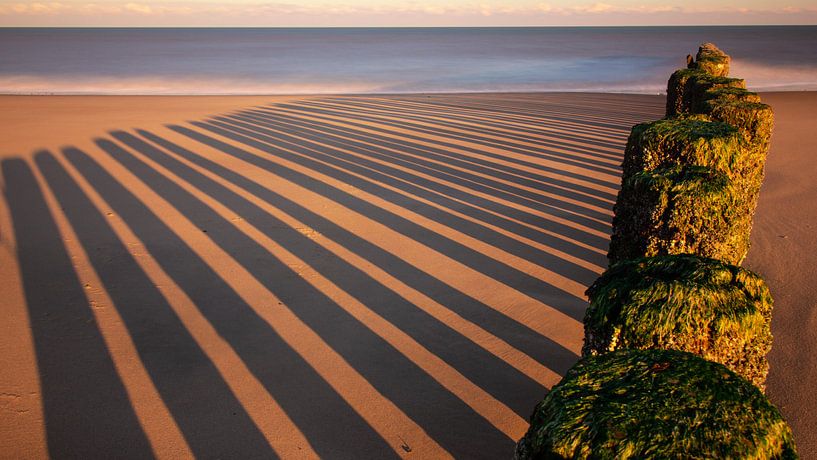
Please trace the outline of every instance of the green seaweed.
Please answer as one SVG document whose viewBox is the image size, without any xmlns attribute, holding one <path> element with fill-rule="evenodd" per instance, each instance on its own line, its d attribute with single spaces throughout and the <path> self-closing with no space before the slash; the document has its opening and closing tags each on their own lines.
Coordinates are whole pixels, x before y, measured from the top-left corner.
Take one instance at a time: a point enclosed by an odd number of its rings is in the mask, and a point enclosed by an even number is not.
<svg viewBox="0 0 817 460">
<path fill-rule="evenodd" d="M 668 81 L 667 88 L 666 117 L 672 117 L 684 114 L 700 113 L 696 109 L 699 103 L 708 97 L 704 94 L 713 90 L 732 88 L 737 89 L 746 89 L 745 80 L 727 77 L 729 71 L 730 57 L 711 43 L 705 43 L 699 48 L 695 61 L 689 64 L 688 69 L 681 69 L 673 73 Z"/>
<path fill-rule="evenodd" d="M 691 68 L 681 69 L 673 73 L 668 82 L 667 93 L 666 118 L 688 115 L 708 115 L 712 121 L 725 122 L 738 128 L 746 137 L 749 142 L 754 144 L 762 151 L 767 151 L 773 125 L 773 114 L 770 106 L 760 103 L 760 98 L 756 93 L 747 91 L 745 81 L 741 79 L 727 77 L 729 56 L 711 44 L 703 44 L 699 50 L 696 63 L 691 64 Z M 713 70 L 713 65 L 725 63 L 726 72 Z"/>
<path fill-rule="evenodd" d="M 693 458 L 795 459 L 797 455 L 790 428 L 779 412 L 757 388 L 722 365 L 702 359 L 692 354 L 671 350 L 622 350 L 597 356 L 587 357 L 578 362 L 536 407 L 530 419 L 530 428 L 517 445 L 515 458 L 520 460 L 558 458 L 586 459 Z"/>
<path fill-rule="evenodd" d="M 745 95 L 739 91 L 744 90 L 746 98 L 751 98 L 750 92 L 746 91 L 746 80 L 734 78 L 712 76 L 702 71 L 694 69 L 680 69 L 673 74 L 668 82 L 667 117 L 700 113 L 701 104 L 705 101 L 723 95 L 735 96 Z"/>
<path fill-rule="evenodd" d="M 703 100 L 699 102 L 702 104 L 717 99 L 733 101 L 760 102 L 760 96 L 756 93 L 739 86 L 720 86 L 709 88 L 703 93 Z M 697 112 L 701 114 L 706 112 Z"/>
<path fill-rule="evenodd" d="M 705 72 L 713 76 L 724 77 L 729 74 L 731 58 L 712 43 L 704 43 L 699 48 L 693 66 L 697 69 Z"/>
<path fill-rule="evenodd" d="M 692 105 L 692 92 L 693 84 L 691 83 L 694 79 L 705 76 L 705 72 L 695 69 L 680 69 L 673 73 L 668 80 L 667 88 L 666 117 L 671 117 L 690 112 Z"/>
<path fill-rule="evenodd" d="M 651 349 L 655 348 L 685 351 L 725 365 L 763 390 L 768 370 L 767 354 L 771 348 L 772 338 L 770 327 L 773 302 L 769 289 L 761 277 L 750 271 L 717 260 L 688 255 L 676 255 L 637 259 L 615 264 L 586 291 L 591 303 L 584 317 L 585 333 L 584 355 L 592 355 L 624 348 Z"/>
<path fill-rule="evenodd" d="M 712 117 L 705 115 L 685 115 L 637 125 L 632 130 L 624 153 L 622 184 L 635 173 L 679 165 L 702 166 L 726 173 L 743 196 L 739 202 L 745 207 L 740 212 L 752 216 L 756 207 L 763 178 L 768 147 L 768 138 L 758 135 L 751 139 L 739 129 L 731 124 L 718 121 L 712 121 Z M 728 105 L 723 105 L 713 111 L 725 116 L 730 110 Z M 733 115 L 738 116 L 743 112 L 733 111 Z M 752 114 L 742 114 L 750 120 Z"/>
<path fill-rule="evenodd" d="M 744 152 L 748 146 L 744 137 L 738 129 L 727 123 L 710 121 L 705 115 L 693 115 L 659 120 L 634 126 L 629 137 L 625 151 L 622 167 L 624 180 L 636 173 L 674 165 L 692 165 L 703 166 L 727 173 L 732 178 L 742 176 L 746 170 L 754 170 L 757 166 L 757 159 L 745 157 Z"/>
<path fill-rule="evenodd" d="M 649 171 L 642 171 L 627 178 L 622 185 L 615 205 L 610 246 L 608 257 L 611 263 L 648 256 L 675 254 L 691 254 L 720 259 L 733 264 L 740 264 L 748 252 L 753 213 L 753 206 L 745 201 L 751 198 L 725 174 L 705 167 L 676 165 Z"/>
<path fill-rule="evenodd" d="M 712 44 L 703 44 L 689 68 L 675 71 L 668 82 L 667 117 L 659 121 L 635 125 L 628 140 L 623 163 L 622 189 L 615 207 L 614 229 L 609 257 L 611 261 L 640 256 L 689 252 L 723 259 L 731 263 L 740 263 L 746 254 L 752 217 L 757 204 L 774 122 L 773 112 L 768 105 L 761 103 L 758 94 L 746 90 L 745 80 L 727 77 L 729 57 Z M 691 189 L 678 194 L 677 188 L 650 189 L 643 179 L 636 183 L 629 181 L 634 175 L 658 169 L 686 165 L 704 166 L 727 174 L 738 196 L 724 191 L 721 195 L 723 207 L 718 209 L 718 194 L 700 194 L 702 211 L 694 212 L 696 205 Z M 700 231 L 704 233 L 697 241 L 718 243 L 719 248 L 688 244 L 689 237 Z M 639 209 L 638 200 L 644 200 L 645 206 Z M 712 66 L 716 63 L 724 64 L 716 69 Z M 729 221 L 736 227 L 729 229 Z"/>
<path fill-rule="evenodd" d="M 747 140 L 761 155 L 765 156 L 768 150 L 774 125 L 774 114 L 770 106 L 756 101 L 749 97 L 742 99 L 731 98 L 727 96 L 722 96 L 704 101 L 699 109 L 700 113 L 706 114 L 714 120 L 727 123 L 739 129 L 744 135 Z"/>
<path fill-rule="evenodd" d="M 745 80 L 736 78 L 722 77 L 717 77 L 706 74 L 694 77 L 689 82 L 689 113 L 697 114 L 704 113 L 700 111 L 701 104 L 705 101 L 710 100 L 720 94 L 736 94 L 736 92 L 742 90 L 746 91 L 746 85 Z"/>
</svg>

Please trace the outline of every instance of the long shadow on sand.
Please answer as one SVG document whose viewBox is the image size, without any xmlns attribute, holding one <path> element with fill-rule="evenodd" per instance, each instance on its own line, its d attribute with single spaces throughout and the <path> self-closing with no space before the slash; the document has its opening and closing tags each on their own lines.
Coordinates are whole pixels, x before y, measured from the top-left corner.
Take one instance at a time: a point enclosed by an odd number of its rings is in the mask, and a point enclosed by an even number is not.
<svg viewBox="0 0 817 460">
<path fill-rule="evenodd" d="M 35 155 L 35 162 L 58 199 L 83 247 L 134 341 L 140 357 L 159 392 L 195 455 L 202 457 L 235 455 L 241 452 L 268 457 L 276 456 L 267 442 L 219 374 L 214 365 L 200 348 L 162 294 L 138 264 L 125 245 L 117 236 L 105 218 L 49 152 Z M 71 156 L 81 156 L 72 151 Z"/>
<path fill-rule="evenodd" d="M 633 95 L 627 96 L 627 101 L 623 101 L 620 95 L 600 94 L 574 94 L 569 95 L 570 102 L 563 95 L 553 94 L 542 95 L 541 100 L 537 101 L 505 95 L 502 101 L 491 95 L 481 96 L 474 95 L 462 96 L 451 95 L 444 98 L 408 95 L 402 96 L 393 96 L 386 98 L 393 103 L 397 102 L 415 107 L 427 108 L 432 112 L 448 115 L 477 114 L 482 118 L 487 115 L 496 120 L 517 123 L 521 120 L 532 122 L 538 125 L 554 127 L 563 130 L 565 126 L 572 126 L 578 129 L 564 131 L 571 134 L 580 132 L 583 125 L 626 133 L 633 124 L 654 118 L 662 113 L 663 108 L 655 100 L 653 96 L 639 96 L 637 101 Z M 570 140 L 570 136 L 559 136 L 558 139 Z M 345 101 L 350 98 L 339 98 Z"/>
<path fill-rule="evenodd" d="M 588 249 L 606 244 L 606 240 L 582 229 L 549 219 L 531 215 L 517 209 L 496 203 L 467 192 L 369 160 L 367 155 L 378 155 L 362 150 L 360 146 L 351 146 L 358 152 L 366 153 L 367 157 L 354 156 L 341 150 L 342 146 L 330 139 L 318 143 L 312 135 L 298 131 L 299 138 L 288 136 L 285 126 L 275 131 L 268 128 L 259 128 L 243 123 L 225 123 L 213 121 L 213 125 L 256 139 L 269 145 L 298 150 L 310 159 L 324 160 L 337 170 L 357 174 L 354 185 L 363 190 L 369 191 L 383 189 L 379 184 L 384 184 L 400 192 L 389 195 L 396 198 L 391 202 L 419 213 L 449 227 L 454 228 L 482 241 L 491 241 L 497 246 L 519 257 L 550 267 L 569 277 L 594 277 L 595 273 L 556 256 L 551 253 L 531 246 L 489 228 L 483 223 L 492 224 L 597 265 L 604 263 L 604 257 L 599 251 Z M 544 233 L 531 227 L 532 224 L 545 229 L 553 233 Z M 452 210 L 474 219 L 469 220 L 454 214 Z M 575 220 L 575 216 L 568 215 L 566 219 Z"/>
<path fill-rule="evenodd" d="M 508 317 L 471 296 L 454 288 L 380 247 L 353 233 L 337 223 L 277 193 L 271 188 L 248 178 L 216 162 L 146 131 L 140 130 L 139 135 L 162 148 L 166 152 L 188 161 L 213 173 L 302 222 L 337 243 L 393 275 L 398 279 L 449 309 L 527 354 L 554 371 L 562 373 L 574 362 L 577 356 L 557 343 L 533 331 L 527 326 Z M 150 157 L 178 175 L 188 167 L 146 145 L 127 133 L 113 133 L 115 138 Z"/>
<path fill-rule="evenodd" d="M 563 120 L 558 130 L 549 130 L 544 137 L 540 126 L 525 126 L 509 120 L 500 121 L 491 113 L 482 113 L 475 117 L 473 112 L 442 112 L 432 109 L 425 110 L 414 103 L 406 109 L 397 100 L 365 101 L 355 101 L 348 99 L 293 102 L 286 107 L 303 107 L 335 115 L 347 112 L 357 120 L 381 123 L 385 120 L 389 126 L 406 126 L 423 129 L 426 133 L 448 138 L 453 138 L 488 147 L 519 149 L 539 158 L 559 162 L 565 165 L 596 168 L 600 172 L 616 169 L 616 165 L 608 143 L 602 138 L 614 128 L 597 119 L 588 130 L 589 123 L 578 129 L 574 123 L 579 120 L 574 119 L 570 125 Z M 549 118 L 542 117 L 536 124 L 547 124 Z M 572 145 L 572 149 L 564 149 L 568 145 Z"/>
<path fill-rule="evenodd" d="M 297 104 L 279 104 L 282 108 L 295 110 L 317 116 L 331 115 L 349 120 L 355 120 L 361 123 L 376 123 L 389 126 L 393 128 L 408 128 L 419 133 L 440 136 L 453 141 L 466 141 L 480 144 L 487 147 L 500 148 L 507 151 L 519 154 L 524 154 L 542 160 L 547 160 L 600 173 L 615 174 L 617 169 L 614 164 L 578 156 L 572 153 L 559 152 L 552 148 L 562 146 L 552 140 L 539 139 L 537 143 L 541 147 L 536 147 L 514 144 L 513 139 L 501 141 L 477 134 L 465 134 L 460 131 L 442 127 L 452 124 L 444 121 L 436 120 L 433 127 L 411 120 L 417 120 L 417 116 L 402 116 L 397 120 L 374 116 L 355 110 L 354 106 L 350 107 L 344 106 L 342 110 L 333 109 L 324 105 L 318 106 L 311 103 L 301 103 Z M 593 146 L 609 146 L 609 144 L 594 140 L 585 140 L 586 146 L 574 147 L 574 149 L 587 154 L 596 154 L 601 153 Z M 442 143 L 443 146 L 454 147 L 454 143 Z M 508 134 L 504 132 L 503 137 L 507 138 Z M 493 131 L 489 134 L 498 134 Z"/>
<path fill-rule="evenodd" d="M 475 454 L 509 449 L 511 441 L 387 342 L 367 328 L 334 301 L 321 292 L 210 207 L 118 145 L 106 140 L 99 140 L 98 145 L 170 203 L 198 227 L 207 230 L 207 235 L 272 292 L 376 388 L 420 425 L 447 450 Z M 518 400 L 519 392 L 546 392 L 544 388 L 479 347 L 463 341 L 457 334 L 370 278 L 364 272 L 329 253 L 299 232 L 265 213 L 260 208 L 206 177 L 175 162 L 174 166 L 184 179 L 223 203 L 260 229 L 278 229 L 267 234 L 353 296 L 364 300 L 369 297 L 382 298 L 375 310 L 442 358 L 455 363 L 458 370 L 497 398 L 527 415 L 529 402 Z M 435 408 L 453 419 L 471 419 L 473 432 L 480 438 L 465 446 L 461 434 L 450 431 L 449 421 L 428 411 L 425 405 L 428 400 L 434 401 Z M 310 411 L 299 406 L 289 414 L 304 431 L 329 423 L 324 419 L 300 423 L 297 416 L 301 412 L 329 416 L 327 409 Z M 152 157 L 166 161 L 170 158 L 157 149 L 129 139 Z M 272 396 L 278 400 L 293 399 L 293 387 L 283 397 L 279 388 L 270 388 Z M 301 400 L 312 394 L 311 388 L 300 383 Z M 247 333 L 247 325 L 242 325 L 242 334 L 257 337 L 260 332 Z M 309 433 L 308 439 L 319 438 L 315 433 Z"/>
<path fill-rule="evenodd" d="M 334 147 L 338 152 L 347 151 L 354 152 L 354 156 L 346 155 L 347 158 L 364 158 L 366 166 L 386 163 L 391 171 L 397 166 L 411 170 L 410 180 L 415 183 L 432 186 L 441 194 L 459 198 L 464 192 L 443 184 L 447 182 L 455 185 L 549 214 L 561 216 L 593 229 L 607 231 L 609 227 L 606 222 L 608 215 L 590 207 L 609 208 L 610 200 L 598 198 L 606 192 L 585 187 L 581 191 L 575 184 L 567 191 L 566 181 L 544 177 L 536 181 L 519 177 L 501 175 L 502 181 L 497 180 L 498 169 L 484 166 L 463 159 L 463 155 L 410 142 L 391 139 L 333 125 L 279 115 L 261 114 L 255 111 L 245 111 L 235 115 L 214 118 L 219 121 L 262 133 L 289 132 L 316 143 Z M 480 200 L 478 204 L 533 225 L 552 224 L 538 220 L 536 215 L 507 205 L 501 206 L 495 202 Z M 543 195 L 540 191 L 549 185 L 553 195 Z M 433 180 L 423 179 L 417 174 L 429 175 Z M 505 183 L 508 178 L 516 184 Z"/>
<path fill-rule="evenodd" d="M 607 151 L 588 149 L 582 144 L 568 144 L 554 142 L 550 139 L 561 134 L 548 132 L 547 135 L 526 144 L 514 144 L 512 140 L 505 140 L 509 133 L 503 133 L 502 140 L 490 139 L 468 135 L 469 131 L 474 130 L 472 126 L 463 127 L 457 131 L 444 130 L 439 132 L 436 127 L 437 122 L 420 125 L 404 122 L 403 117 L 386 117 L 356 116 L 354 112 L 348 114 L 344 107 L 336 107 L 332 110 L 313 108 L 305 102 L 301 104 L 277 104 L 273 106 L 254 109 L 269 113 L 286 114 L 290 116 L 308 117 L 324 125 L 339 121 L 360 132 L 375 132 L 392 140 L 396 135 L 414 142 L 421 142 L 434 145 L 443 152 L 453 150 L 464 152 L 506 162 L 544 174 L 559 174 L 574 180 L 585 181 L 599 185 L 616 186 L 609 180 L 593 177 L 590 171 L 605 173 L 615 177 L 617 167 L 614 160 L 598 161 L 597 157 L 607 155 Z M 573 171 L 561 167 L 549 166 L 543 162 L 552 162 L 575 167 Z M 569 180 L 556 183 L 569 188 L 580 187 L 574 182 Z M 534 175 L 534 179 L 546 180 L 548 176 Z M 610 148 L 610 143 L 602 143 L 606 147 Z M 516 156 L 507 155 L 506 152 L 516 154 Z M 545 149 L 548 144 L 551 148 Z"/>
<path fill-rule="evenodd" d="M 301 110 L 301 106 L 292 104 L 261 107 L 244 110 L 238 113 L 265 116 L 285 117 L 289 120 L 307 121 L 319 124 L 322 129 L 329 128 L 339 129 L 359 135 L 366 134 L 387 140 L 387 144 L 405 147 L 420 146 L 423 150 L 452 159 L 495 169 L 499 168 L 510 174 L 510 178 L 517 176 L 527 178 L 535 183 L 540 182 L 570 190 L 587 192 L 591 198 L 615 198 L 606 193 L 599 194 L 599 190 L 587 188 L 583 183 L 605 186 L 616 186 L 614 177 L 618 166 L 614 158 L 600 163 L 609 170 L 610 179 L 596 177 L 586 169 L 587 162 L 594 163 L 602 153 L 595 151 L 578 156 L 573 160 L 575 168 L 563 168 L 543 162 L 542 160 L 553 162 L 552 158 L 539 158 L 536 153 L 542 151 L 540 143 L 554 135 L 551 131 L 541 132 L 539 138 L 510 150 L 508 145 L 485 144 L 479 139 L 469 138 L 465 135 L 475 129 L 469 125 L 461 127 L 458 133 L 464 143 L 456 142 L 445 133 L 427 133 L 432 135 L 419 135 L 398 117 L 375 118 L 371 120 L 360 120 L 345 113 L 344 106 L 336 107 L 331 114 Z M 578 134 L 572 137 L 573 144 L 558 144 L 560 150 L 580 150 L 584 141 Z M 586 127 L 583 131 L 586 136 L 595 133 Z M 555 179 L 552 175 L 565 176 L 568 180 Z M 424 129 L 431 131 L 431 119 Z M 508 127 L 509 131 L 517 131 L 517 127 Z M 501 165 L 494 160 L 510 164 Z M 510 133 L 504 132 L 502 140 Z M 562 152 L 553 152 L 553 157 Z M 605 146 L 610 147 L 610 143 L 606 141 Z M 519 155 L 508 155 L 513 152 Z"/>
<path fill-rule="evenodd" d="M 374 205 L 367 201 L 309 175 L 305 174 L 193 130 L 178 126 L 170 126 L 171 129 L 223 152 L 273 173 L 372 219 L 473 269 L 508 285 L 518 286 L 519 290 L 578 320 L 583 317 L 584 299 L 580 299 L 571 293 L 542 281 L 516 268 L 487 256 L 459 242 L 446 237 L 395 213 Z M 448 219 L 449 214 L 427 204 L 413 200 L 407 204 L 405 195 L 326 164 L 308 156 L 312 152 L 295 143 L 287 142 L 287 147 L 300 154 L 290 152 L 251 137 L 253 133 L 238 133 L 213 124 L 195 122 L 196 126 L 308 168 L 316 172 L 338 179 L 393 203 L 404 204 L 406 209 L 419 212 L 435 221 Z M 583 267 L 574 267 L 579 273 L 573 273 L 574 279 L 583 280 L 592 279 L 595 275 Z M 464 228 L 456 228 L 464 233 L 480 229 L 475 223 L 458 218 Z"/>
<path fill-rule="evenodd" d="M 56 224 L 32 170 L 24 160 L 10 159 L 1 163 L 6 198 L 12 219 L 17 246 L 17 255 L 21 272 L 40 378 L 45 427 L 49 454 L 56 457 L 92 458 L 99 452 L 120 452 L 126 448 L 133 458 L 152 458 L 152 450 L 115 368 L 110 352 L 97 326 L 89 301 L 74 269 Z M 102 420 L 119 428 L 99 437 L 99 425 Z"/>
<path fill-rule="evenodd" d="M 504 458 L 512 454 L 515 433 L 548 388 L 532 375 L 563 374 L 578 358 L 562 336 L 544 337 L 551 319 L 573 327 L 582 319 L 586 300 L 575 293 L 575 284 L 588 285 L 606 263 L 608 221 L 618 175 L 617 154 L 630 123 L 655 107 L 636 103 L 624 111 L 615 97 L 551 99 L 546 105 L 510 95 L 498 102 L 495 97 L 332 97 L 251 108 L 161 130 L 114 131 L 96 141 L 95 151 L 64 148 L 61 155 L 37 151 L 32 162 L 11 158 L 0 163 L 13 226 L 42 389 L 48 448 L 53 457 L 97 458 L 126 452 L 129 458 L 151 458 L 155 453 L 126 390 L 127 375 L 120 375 L 82 282 L 59 229 L 70 227 L 129 334 L 140 361 L 194 456 L 218 458 L 285 458 L 298 452 L 279 452 L 236 384 L 236 378 L 251 378 L 262 386 L 319 456 L 329 458 L 393 458 L 401 456 L 398 429 L 371 414 L 329 368 L 371 386 L 356 394 L 388 401 L 405 419 L 392 425 L 412 424 L 456 458 Z M 156 285 L 140 256 L 151 258 L 188 300 L 245 368 L 229 376 L 168 293 Z M 512 311 L 477 286 L 473 289 L 423 257 L 411 258 L 400 244 L 407 242 L 468 267 L 468 275 L 508 290 L 522 307 Z M 141 242 L 148 254 L 136 256 L 121 236 L 122 224 Z M 317 344 L 341 369 L 327 365 L 303 344 Z M 366 239 L 370 224 L 401 240 Z M 100 198 L 121 221 L 112 223 L 98 203 Z M 170 221 L 198 229 L 193 236 L 171 226 Z M 314 238 L 292 225 L 293 220 L 320 234 Z M 293 333 L 314 336 L 314 341 L 292 342 Z M 273 315 L 284 313 L 295 319 L 285 324 Z M 297 323 L 295 333 L 277 326 Z M 321 213 L 324 203 L 331 203 L 332 213 Z M 156 213 L 172 208 L 172 219 Z M 358 220 L 345 223 L 343 211 Z M 145 201 L 155 193 L 161 204 Z M 270 299 L 281 300 L 278 306 L 263 304 Z M 594 99 L 604 107 L 593 113 Z M 59 209 L 48 205 L 52 194 Z M 499 415 L 484 410 L 501 407 Z"/>
<path fill-rule="evenodd" d="M 379 457 L 393 457 L 393 451 L 308 363 L 276 334 L 262 318 L 204 261 L 180 237 L 93 159 L 77 149 L 69 149 L 64 152 L 66 157 L 95 188 L 142 241 L 163 270 L 181 287 L 217 331 L 239 355 L 250 370 L 274 397 L 303 432 L 318 454 L 329 456 L 336 450 L 336 442 L 326 436 L 326 425 L 342 427 L 345 434 L 354 438 L 361 447 Z M 244 450 L 249 456 L 255 456 L 254 445 L 242 445 L 240 441 L 228 436 L 227 443 L 221 447 L 231 456 Z M 211 396 L 190 402 L 195 405 L 209 405 Z M 177 378 L 176 371 L 172 369 L 167 371 L 170 378 Z M 240 427 L 231 424 L 224 428 L 232 432 Z M 235 436 L 246 436 L 238 431 Z M 167 339 L 153 337 L 154 341 Z M 201 442 L 210 442 L 205 439 L 197 439 Z M 301 388 L 310 388 L 308 393 Z"/>
</svg>

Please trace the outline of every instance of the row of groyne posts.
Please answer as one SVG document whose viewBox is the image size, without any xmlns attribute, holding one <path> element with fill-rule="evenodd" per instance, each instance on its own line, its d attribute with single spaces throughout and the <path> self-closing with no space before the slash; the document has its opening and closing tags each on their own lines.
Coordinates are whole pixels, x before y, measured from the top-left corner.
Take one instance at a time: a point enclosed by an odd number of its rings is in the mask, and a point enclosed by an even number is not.
<svg viewBox="0 0 817 460">
<path fill-rule="evenodd" d="M 702 44 L 695 58 L 687 57 L 688 67 L 674 72 L 668 82 L 666 118 L 633 127 L 624 155 L 622 185 L 615 206 L 608 269 L 586 292 L 590 301 L 584 320 L 585 336 L 582 358 L 535 408 L 527 434 L 517 443 L 516 458 L 798 458 L 789 426 L 764 394 L 772 337 L 770 328 L 773 300 L 763 278 L 740 266 L 748 251 L 753 216 L 758 200 L 773 124 L 773 110 L 745 87 L 745 80 L 728 77 L 730 58 L 713 44 Z"/>
</svg>

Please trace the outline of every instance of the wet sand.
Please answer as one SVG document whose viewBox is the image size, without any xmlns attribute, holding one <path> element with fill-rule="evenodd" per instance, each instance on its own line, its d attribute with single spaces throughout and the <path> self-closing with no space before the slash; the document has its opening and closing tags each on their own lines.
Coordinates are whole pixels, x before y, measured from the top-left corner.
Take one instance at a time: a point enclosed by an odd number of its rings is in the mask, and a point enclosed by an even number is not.
<svg viewBox="0 0 817 460">
<path fill-rule="evenodd" d="M 664 97 L 586 94 L 481 94 L 330 97 L 0 97 L 0 289 L 4 320 L 0 324 L 0 458 L 55 456 L 257 458 L 509 457 L 535 404 L 578 358 L 582 339 L 583 291 L 605 268 L 611 209 L 619 183 L 621 152 L 632 124 L 661 117 Z M 817 216 L 816 167 L 808 155 L 817 148 L 814 93 L 764 94 L 777 113 L 777 125 L 747 266 L 766 276 L 776 300 L 768 394 L 791 422 L 803 458 L 817 458 L 816 402 L 805 383 L 817 378 L 813 254 Z"/>
</svg>

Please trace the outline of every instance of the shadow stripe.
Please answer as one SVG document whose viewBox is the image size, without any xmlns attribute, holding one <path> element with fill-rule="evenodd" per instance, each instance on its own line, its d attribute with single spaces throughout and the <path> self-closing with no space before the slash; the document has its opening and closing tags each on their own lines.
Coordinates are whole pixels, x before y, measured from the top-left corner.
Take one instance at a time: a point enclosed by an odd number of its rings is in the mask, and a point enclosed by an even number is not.
<svg viewBox="0 0 817 460">
<path fill-rule="evenodd" d="M 49 456 L 56 458 L 93 458 L 101 452 L 134 458 L 153 458 L 152 448 L 130 403 L 127 392 L 119 376 L 68 253 L 63 244 L 61 234 L 29 165 L 21 159 L 6 159 L 0 164 L 5 184 L 5 196 L 9 207 L 17 245 L 17 252 L 36 355 Z"/>
</svg>

